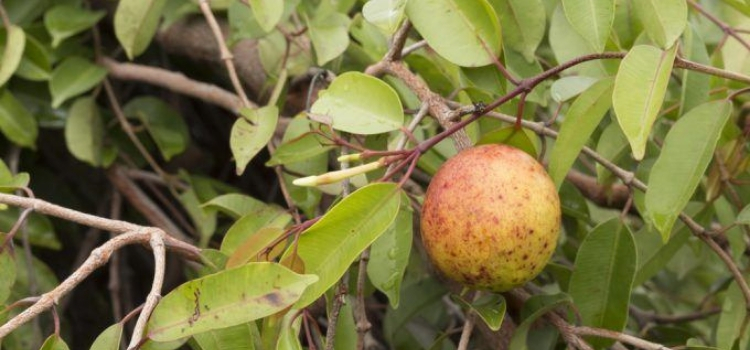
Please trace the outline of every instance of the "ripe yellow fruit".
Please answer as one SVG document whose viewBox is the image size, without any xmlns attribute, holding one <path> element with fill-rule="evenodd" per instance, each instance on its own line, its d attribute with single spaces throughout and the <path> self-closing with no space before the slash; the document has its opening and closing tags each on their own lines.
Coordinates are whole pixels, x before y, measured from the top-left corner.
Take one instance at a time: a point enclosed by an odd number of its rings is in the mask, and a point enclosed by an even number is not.
<svg viewBox="0 0 750 350">
<path fill-rule="evenodd" d="M 561 214 L 559 197 L 554 184 L 542 166 L 532 157 L 520 150 L 509 146 L 493 144 L 480 146 L 464 150 L 446 162 L 433 178 L 428 188 L 422 209 L 421 224 L 422 240 L 428 254 L 436 267 L 448 277 L 468 287 L 496 291 L 506 291 L 523 284 L 532 279 L 542 271 L 555 249 L 559 234 Z"/>
</svg>

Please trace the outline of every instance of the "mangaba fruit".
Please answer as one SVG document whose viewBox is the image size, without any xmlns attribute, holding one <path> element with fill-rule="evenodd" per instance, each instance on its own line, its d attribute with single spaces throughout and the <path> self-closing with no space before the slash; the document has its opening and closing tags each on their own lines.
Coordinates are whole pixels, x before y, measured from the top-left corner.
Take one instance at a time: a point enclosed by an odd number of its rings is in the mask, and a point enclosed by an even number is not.
<svg viewBox="0 0 750 350">
<path fill-rule="evenodd" d="M 427 252 L 437 269 L 450 278 L 468 287 L 501 292 L 522 285 L 540 273 L 555 249 L 558 238 L 561 218 L 560 203 L 556 188 L 542 166 L 533 158 L 521 150 L 509 146 L 493 144 L 480 146 L 464 150 L 446 162 L 438 171 L 429 184 L 422 209 L 421 224 L 422 240 Z"/>
</svg>

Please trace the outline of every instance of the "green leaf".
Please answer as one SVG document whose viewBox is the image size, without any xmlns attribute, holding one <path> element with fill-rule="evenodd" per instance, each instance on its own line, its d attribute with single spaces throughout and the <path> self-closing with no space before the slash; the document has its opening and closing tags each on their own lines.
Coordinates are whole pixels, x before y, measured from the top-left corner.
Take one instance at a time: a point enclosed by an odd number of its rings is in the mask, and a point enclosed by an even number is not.
<svg viewBox="0 0 750 350">
<path fill-rule="evenodd" d="M 613 85 L 613 79 L 607 78 L 597 82 L 578 97 L 567 112 L 559 132 L 557 140 L 550 156 L 549 174 L 559 190 L 562 183 L 581 150 L 610 108 L 612 103 Z"/>
<path fill-rule="evenodd" d="M 52 72 L 52 58 L 47 46 L 46 46 L 41 43 L 31 35 L 26 35 L 26 44 L 24 49 L 23 56 L 15 72 L 16 75 L 25 79 L 35 81 L 45 81 L 50 79 Z"/>
<path fill-rule="evenodd" d="M 268 162 L 266 162 L 266 166 L 275 166 L 304 161 L 325 153 L 336 147 L 332 146 L 322 146 L 316 134 L 309 133 L 302 136 L 294 138 L 287 142 L 282 143 L 273 154 Z"/>
<path fill-rule="evenodd" d="M 502 31 L 494 10 L 487 0 L 468 1 L 452 0 L 408 0 L 406 7 L 406 14 L 416 29 L 433 49 L 444 58 L 459 66 L 472 67 L 484 66 L 492 63 L 499 56 L 502 46 Z"/>
<path fill-rule="evenodd" d="M 682 0 L 633 0 L 633 6 L 638 17 L 643 25 L 645 31 L 651 39 L 659 46 L 664 49 L 672 47 L 676 40 L 683 32 L 687 24 L 687 2 Z"/>
<path fill-rule="evenodd" d="M 152 39 L 158 27 L 163 8 L 168 0 L 129 0 L 125 1 L 120 1 L 115 13 L 114 24 L 115 34 L 118 40 L 125 50 L 127 55 L 131 60 L 145 51 Z"/>
<path fill-rule="evenodd" d="M 401 195 L 396 184 L 390 183 L 376 183 L 362 187 L 331 208 L 318 222 L 303 232 L 298 241 L 297 253 L 304 263 L 306 272 L 318 275 L 320 280 L 308 288 L 296 304 L 297 308 L 305 307 L 316 300 L 342 276 L 352 262 L 389 227 L 396 217 L 399 209 Z"/>
<path fill-rule="evenodd" d="M 326 9 L 322 11 L 318 10 L 313 19 L 307 21 L 309 36 L 315 50 L 318 65 L 321 66 L 338 57 L 346 50 L 349 44 L 348 30 L 351 21 L 347 15 L 335 11 L 331 9 Z M 321 7 L 327 6 L 325 1 Z"/>
<path fill-rule="evenodd" d="M 52 96 L 52 107 L 57 108 L 64 102 L 70 98 L 76 96 L 89 90 L 100 83 L 105 77 L 107 73 L 106 69 L 99 66 L 86 59 L 75 56 L 67 58 L 55 68 L 49 82 L 50 92 Z"/>
<path fill-rule="evenodd" d="M 249 322 L 230 327 L 213 330 L 193 335 L 193 338 L 202 350 L 256 350 L 261 349 L 255 346 L 259 340 L 260 335 L 255 322 Z"/>
<path fill-rule="evenodd" d="M 2 63 L 0 63 L 0 86 L 4 85 L 17 69 L 22 59 L 26 42 L 26 36 L 23 29 L 14 25 L 10 25 L 3 50 Z"/>
<path fill-rule="evenodd" d="M 89 350 L 116 350 L 120 349 L 120 346 L 124 329 L 123 324 L 119 323 L 115 323 L 106 329 L 101 333 L 97 337 Z"/>
<path fill-rule="evenodd" d="M 267 106 L 252 110 L 245 109 L 241 112 L 244 118 L 238 118 L 234 124 L 230 133 L 230 147 L 236 162 L 236 172 L 238 176 L 243 173 L 248 163 L 263 149 L 273 136 L 278 120 L 278 109 L 274 106 Z"/>
<path fill-rule="evenodd" d="M 71 107 L 69 111 L 69 115 L 65 125 L 65 138 L 68 149 L 74 157 L 95 167 L 103 166 L 104 135 L 105 131 L 103 122 L 100 116 L 94 97 L 83 97 L 76 100 Z"/>
<path fill-rule="evenodd" d="M 604 130 L 599 138 L 596 149 L 596 152 L 606 159 L 616 164 L 627 155 L 629 155 L 628 141 L 617 123 L 610 123 Z M 597 162 L 596 169 L 598 182 L 601 184 L 612 184 L 614 175 L 601 164 Z"/>
<path fill-rule="evenodd" d="M 52 37 L 52 46 L 57 47 L 64 40 L 88 29 L 92 27 L 105 16 L 106 11 L 92 11 L 81 7 L 68 4 L 60 4 L 46 11 L 44 17 L 44 23 L 45 27 Z"/>
<path fill-rule="evenodd" d="M 470 302 L 458 296 L 454 296 L 453 299 L 458 301 L 462 306 L 471 310 L 477 314 L 487 325 L 492 331 L 498 331 L 502 324 L 505 314 L 507 305 L 503 296 L 499 294 L 488 293 L 488 294 L 483 295 L 477 300 Z"/>
<path fill-rule="evenodd" d="M 40 349 L 41 350 L 69 350 L 69 348 L 63 339 L 55 334 L 51 334 L 45 341 Z"/>
<path fill-rule="evenodd" d="M 603 52 L 606 44 L 608 40 L 615 16 L 615 0 L 562 0 L 564 11 L 570 25 L 598 52 Z"/>
<path fill-rule="evenodd" d="M 716 328 L 716 344 L 719 349 L 734 349 L 735 342 L 742 336 L 743 330 L 743 326 L 746 326 L 746 321 L 747 310 L 745 306 L 745 301 L 741 290 L 738 286 L 736 282 L 732 282 L 726 293 L 722 306 L 722 310 Z"/>
<path fill-rule="evenodd" d="M 26 220 L 26 232 L 28 237 L 29 243 L 35 246 L 55 250 L 59 250 L 63 247 L 57 236 L 51 221 L 48 217 L 37 213 L 31 213 Z M 11 207 L 0 212 L 0 231 L 5 232 L 9 232 L 16 222 L 22 211 L 19 207 Z M 27 181 L 25 176 L 21 176 L 24 174 L 19 174 L 16 181 Z M 20 238 L 19 235 L 14 238 Z"/>
<path fill-rule="evenodd" d="M 202 207 L 207 209 L 212 208 L 216 209 L 230 216 L 235 219 L 238 219 L 248 213 L 266 208 L 268 205 L 261 201 L 249 196 L 237 193 L 229 193 L 214 198 L 202 205 Z"/>
<path fill-rule="evenodd" d="M 0 131 L 11 141 L 17 145 L 30 148 L 35 149 L 38 132 L 37 120 L 29 112 L 6 88 L 0 91 Z"/>
<path fill-rule="evenodd" d="M 362 15 L 368 22 L 374 25 L 383 31 L 388 35 L 394 34 L 403 20 L 406 2 L 406 0 L 372 0 L 365 3 L 362 9 Z"/>
<path fill-rule="evenodd" d="M 255 18 L 260 26 L 267 32 L 272 31 L 281 19 L 284 11 L 284 2 L 276 0 L 248 0 Z"/>
<path fill-rule="evenodd" d="M 685 245 L 692 236 L 691 230 L 682 223 L 678 223 L 670 237 L 668 242 L 664 242 L 659 235 L 654 232 L 644 229 L 635 235 L 639 259 L 639 268 L 634 283 L 635 286 L 639 286 L 659 273 Z M 699 223 L 703 225 L 709 223 L 713 217 L 714 213 L 709 206 L 697 203 L 690 203 L 684 211 Z"/>
<path fill-rule="evenodd" d="M 255 16 L 251 8 L 245 3 L 238 1 L 233 1 L 230 5 L 227 11 L 227 15 L 230 29 L 230 33 L 229 46 L 243 39 L 254 39 L 262 37 L 268 33 L 263 29 L 255 18 Z"/>
<path fill-rule="evenodd" d="M 182 116 L 169 105 L 157 98 L 148 96 L 131 99 L 123 108 L 124 114 L 128 117 L 135 117 L 144 125 L 153 139 L 159 149 L 161 154 L 165 160 L 169 160 L 175 155 L 182 153 L 186 149 L 189 142 L 189 133 L 188 128 Z"/>
<path fill-rule="evenodd" d="M 233 252 L 226 262 L 226 267 L 229 268 L 235 267 L 253 261 L 266 261 L 274 258 L 265 258 L 262 254 L 266 248 L 268 248 L 271 243 L 278 242 L 277 240 L 283 236 L 284 230 L 279 227 L 264 227 L 255 231 L 244 241 Z M 285 243 L 278 245 L 283 249 Z"/>
<path fill-rule="evenodd" d="M 10 295 L 11 289 L 15 283 L 16 279 L 16 267 L 15 262 L 8 249 L 2 249 L 0 252 L 0 305 L 4 304 Z M 4 235 L 0 235 L 0 241 L 4 240 Z"/>
<path fill-rule="evenodd" d="M 372 244 L 370 254 L 370 262 L 367 266 L 367 275 L 374 286 L 387 296 L 392 308 L 398 308 L 402 280 L 407 266 L 412 245 L 413 233 L 413 211 L 410 205 L 406 205 L 410 200 L 403 194 L 401 200 L 405 205 L 401 206 L 395 220 L 389 228 Z"/>
<path fill-rule="evenodd" d="M 676 52 L 676 46 L 666 52 L 650 46 L 635 46 L 629 52 L 622 63 L 616 77 L 613 98 L 613 106 L 619 123 L 630 143 L 634 157 L 638 160 L 643 159 L 648 138 L 653 124 L 658 114 L 664 99 Z"/>
<path fill-rule="evenodd" d="M 357 349 L 357 337 L 358 337 L 352 305 L 355 305 L 356 302 L 353 297 L 348 297 L 341 307 L 338 319 L 337 318 L 336 332 L 334 340 L 334 350 L 342 350 Z"/>
<path fill-rule="evenodd" d="M 637 252 L 632 235 L 628 227 L 618 218 L 614 218 L 599 225 L 588 234 L 578 250 L 568 291 L 573 299 L 585 326 L 607 329 L 617 331 L 622 331 L 628 318 L 628 309 L 633 280 L 635 276 L 637 264 Z M 590 344 L 595 348 L 605 348 L 612 344 L 612 340 L 598 339 L 589 339 Z"/>
<path fill-rule="evenodd" d="M 310 112 L 318 118 L 327 120 L 334 129 L 357 134 L 374 134 L 398 130 L 403 124 L 404 119 L 401 102 L 396 92 L 386 83 L 376 78 L 357 72 L 347 72 L 337 77 L 328 88 L 321 93 L 317 101 L 313 105 Z"/>
<path fill-rule="evenodd" d="M 205 248 L 216 229 L 216 216 L 214 211 L 210 208 L 202 207 L 202 203 L 196 192 L 195 186 L 191 186 L 186 190 L 178 195 L 178 199 L 190 217 L 197 230 L 200 235 L 200 239 L 198 245 Z"/>
<path fill-rule="evenodd" d="M 550 24 L 549 36 L 548 40 L 557 62 L 565 62 L 576 58 L 582 55 L 594 53 L 597 51 L 571 26 L 566 17 L 561 3 L 553 12 Z M 586 62 L 566 70 L 567 73 L 595 77 L 602 77 L 609 76 L 601 60 L 593 60 L 595 61 Z"/>
<path fill-rule="evenodd" d="M 682 79 L 680 101 L 679 105 L 680 107 L 678 115 L 682 115 L 699 105 L 708 101 L 711 80 L 709 75 L 698 72 L 688 69 L 684 69 L 681 74 Z M 691 25 L 686 28 L 683 38 L 681 50 L 684 58 L 699 63 L 709 65 L 710 59 L 704 42 L 699 32 Z"/>
<path fill-rule="evenodd" d="M 551 97 L 558 103 L 564 102 L 578 95 L 590 87 L 600 79 L 584 76 L 570 76 L 561 78 L 555 81 L 550 88 Z"/>
<path fill-rule="evenodd" d="M 676 122 L 665 138 L 662 151 L 652 169 L 648 184 L 649 188 L 645 196 L 645 203 L 648 213 L 657 229 L 661 232 L 663 239 L 667 240 L 675 221 L 695 191 L 712 158 L 719 137 L 724 126 L 729 118 L 732 108 L 731 103 L 726 101 L 713 101 L 701 105 L 690 111 Z"/>
<path fill-rule="evenodd" d="M 552 310 L 563 305 L 572 305 L 573 301 L 569 295 L 560 292 L 559 294 L 547 295 L 542 294 L 533 296 L 527 300 L 523 307 L 522 314 L 527 314 L 522 323 L 518 325 L 511 339 L 509 350 L 529 350 L 528 343 L 528 337 L 530 329 L 537 319 Z"/>
<path fill-rule="evenodd" d="M 249 264 L 190 281 L 181 285 L 162 298 L 149 320 L 148 333 L 149 338 L 156 341 L 169 341 L 216 329 L 238 325 L 274 314 L 288 307 L 298 300 L 303 291 L 318 279 L 313 275 L 299 275 L 276 263 L 249 263 Z"/>
<path fill-rule="evenodd" d="M 283 228 L 288 224 L 291 219 L 291 215 L 276 207 L 270 206 L 266 206 L 249 212 L 233 224 L 227 232 L 222 242 L 221 251 L 228 255 L 233 254 L 236 249 L 251 236 L 259 230 L 263 228 Z"/>
<path fill-rule="evenodd" d="M 737 218 L 735 222 L 738 224 L 746 225 L 750 225 L 750 205 L 746 205 L 743 209 L 737 216 Z"/>
<path fill-rule="evenodd" d="M 522 54 L 527 61 L 533 61 L 535 52 L 545 35 L 546 23 L 546 12 L 541 0 L 491 0 L 489 1 L 494 8 L 501 25 L 504 44 Z"/>
<path fill-rule="evenodd" d="M 485 133 L 476 143 L 477 145 L 492 144 L 506 144 L 514 147 L 520 149 L 535 158 L 538 156 L 541 145 L 538 136 L 532 131 L 525 128 L 517 129 L 513 126 L 507 126 Z"/>
<path fill-rule="evenodd" d="M 21 187 L 27 187 L 30 179 L 29 174 L 24 172 L 14 175 L 7 166 L 4 161 L 0 160 L 0 191 L 6 193 L 10 193 Z"/>
</svg>

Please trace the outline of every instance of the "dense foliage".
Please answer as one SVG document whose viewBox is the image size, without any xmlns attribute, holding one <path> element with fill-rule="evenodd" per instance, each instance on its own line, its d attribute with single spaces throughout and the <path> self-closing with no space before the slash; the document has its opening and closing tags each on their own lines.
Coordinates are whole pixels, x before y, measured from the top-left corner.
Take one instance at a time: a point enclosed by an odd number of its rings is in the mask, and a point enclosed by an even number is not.
<svg viewBox="0 0 750 350">
<path fill-rule="evenodd" d="M 0 348 L 5 349 L 404 349 L 749 349 L 750 287 L 747 282 L 750 217 L 750 120 L 746 106 L 750 98 L 750 4 L 741 0 L 185 0 L 5 0 L 0 3 L 0 133 L 0 204 Z M 419 216 L 426 187 L 443 162 L 469 146 L 502 142 L 523 150 L 544 164 L 560 195 L 563 217 L 559 245 L 541 274 L 526 285 L 504 293 L 468 290 L 435 272 L 419 239 Z"/>
</svg>

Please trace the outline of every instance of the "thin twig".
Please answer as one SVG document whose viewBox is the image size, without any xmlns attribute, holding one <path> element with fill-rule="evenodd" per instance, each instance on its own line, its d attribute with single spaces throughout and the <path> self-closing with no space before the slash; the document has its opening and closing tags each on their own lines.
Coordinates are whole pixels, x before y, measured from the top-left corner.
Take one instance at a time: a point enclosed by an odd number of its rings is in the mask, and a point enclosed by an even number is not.
<svg viewBox="0 0 750 350">
<path fill-rule="evenodd" d="M 221 58 L 224 62 L 231 82 L 244 107 L 253 108 L 253 104 L 250 102 L 245 93 L 238 76 L 233 61 L 233 55 L 226 45 L 223 34 L 215 17 L 210 7 L 208 0 L 200 0 L 199 2 L 200 8 L 209 25 L 219 47 L 220 48 Z"/>
<path fill-rule="evenodd" d="M 163 232 L 156 231 L 151 233 L 149 240 L 149 244 L 152 249 L 155 261 L 155 267 L 154 276 L 152 282 L 152 286 L 145 303 L 134 328 L 132 337 L 128 349 L 133 350 L 137 349 L 143 338 L 143 334 L 145 330 L 148 320 L 159 301 L 161 297 L 161 291 L 165 274 L 165 259 L 166 254 L 164 241 Z"/>
<path fill-rule="evenodd" d="M 168 175 L 161 167 L 151 155 L 139 139 L 125 115 L 117 98 L 113 88 L 108 79 L 104 78 L 103 85 L 113 112 L 120 124 L 122 129 L 134 145 L 135 145 L 139 152 L 149 164 L 155 172 L 165 179 L 169 177 Z"/>
</svg>

